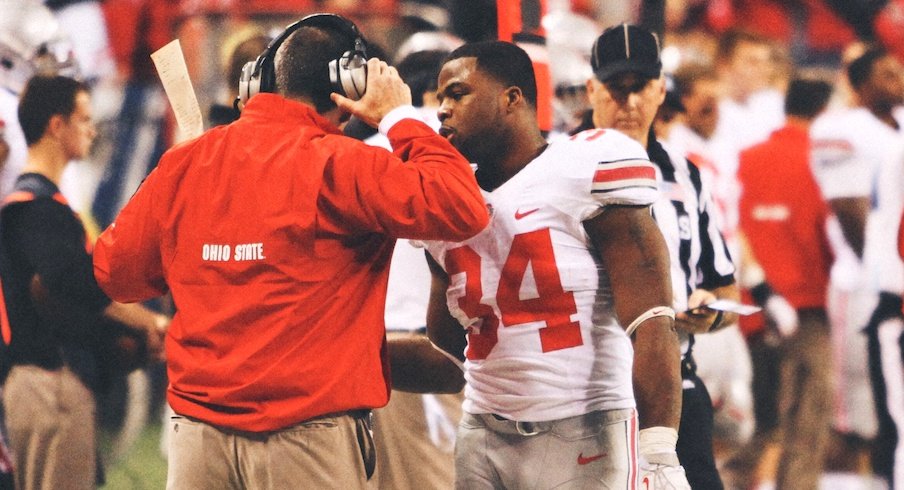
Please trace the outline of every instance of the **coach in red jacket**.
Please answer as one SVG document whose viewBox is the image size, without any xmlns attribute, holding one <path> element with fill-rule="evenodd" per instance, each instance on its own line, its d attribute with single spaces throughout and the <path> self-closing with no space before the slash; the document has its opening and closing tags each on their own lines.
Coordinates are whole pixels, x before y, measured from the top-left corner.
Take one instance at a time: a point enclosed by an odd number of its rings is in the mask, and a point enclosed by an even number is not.
<svg viewBox="0 0 904 490">
<path fill-rule="evenodd" d="M 366 93 L 356 102 L 332 92 L 326 64 L 353 48 L 347 29 L 332 28 L 329 23 L 315 22 L 294 31 L 275 52 L 275 88 L 250 98 L 238 121 L 169 150 L 97 244 L 93 261 L 99 284 L 114 299 L 125 302 L 140 301 L 171 291 L 177 310 L 167 336 L 168 402 L 177 414 L 171 427 L 168 488 L 362 488 L 369 472 L 366 410 L 386 405 L 390 388 L 383 316 L 390 257 L 396 238 L 461 241 L 478 233 L 488 222 L 488 213 L 468 162 L 445 140 L 417 118 L 408 89 L 395 70 L 376 58 L 367 61 Z M 343 136 L 337 126 L 350 112 L 387 134 L 395 154 Z"/>
</svg>

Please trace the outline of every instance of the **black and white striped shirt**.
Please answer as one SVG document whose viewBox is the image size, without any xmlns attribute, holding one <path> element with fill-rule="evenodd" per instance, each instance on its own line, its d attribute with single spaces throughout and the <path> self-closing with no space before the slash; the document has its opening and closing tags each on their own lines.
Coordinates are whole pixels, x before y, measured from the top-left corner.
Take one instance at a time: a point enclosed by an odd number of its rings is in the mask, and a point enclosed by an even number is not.
<svg viewBox="0 0 904 490">
<path fill-rule="evenodd" d="M 670 268 L 673 290 L 673 306 L 677 313 L 686 310 L 690 294 L 697 288 L 711 290 L 734 283 L 735 268 L 727 247 L 713 215 L 714 207 L 708 184 L 703 181 L 699 169 L 682 154 L 664 146 L 651 135 L 647 148 L 650 159 L 656 167 L 660 196 L 653 206 L 653 214 L 667 244 L 671 264 Z"/>
</svg>

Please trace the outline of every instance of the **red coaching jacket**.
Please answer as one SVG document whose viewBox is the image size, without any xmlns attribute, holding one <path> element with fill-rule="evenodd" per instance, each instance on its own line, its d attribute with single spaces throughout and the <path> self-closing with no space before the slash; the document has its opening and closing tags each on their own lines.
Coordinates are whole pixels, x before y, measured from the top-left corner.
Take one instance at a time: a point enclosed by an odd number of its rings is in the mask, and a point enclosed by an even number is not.
<svg viewBox="0 0 904 490">
<path fill-rule="evenodd" d="M 309 106 L 266 92 L 253 97 L 236 123 L 210 130 L 201 137 L 170 149 L 114 222 L 98 239 L 94 256 L 95 273 L 102 289 L 119 302 L 141 301 L 171 291 L 177 310 L 166 340 L 169 382 L 168 401 L 176 412 L 214 425 L 249 431 L 270 431 L 328 413 L 386 405 L 389 386 L 383 317 L 390 258 L 396 237 L 462 241 L 481 231 L 488 222 L 487 210 L 468 162 L 448 142 L 419 120 L 401 119 L 387 132 L 396 154 L 347 138 Z"/>
<path fill-rule="evenodd" d="M 829 270 L 833 260 L 830 248 L 825 237 L 825 221 L 829 212 L 810 170 L 810 139 L 806 129 L 788 125 L 772 133 L 767 141 L 741 152 L 738 174 L 743 189 L 740 201 L 740 225 L 755 256 L 762 267 L 771 286 L 796 308 L 820 308 L 825 306 Z"/>
</svg>

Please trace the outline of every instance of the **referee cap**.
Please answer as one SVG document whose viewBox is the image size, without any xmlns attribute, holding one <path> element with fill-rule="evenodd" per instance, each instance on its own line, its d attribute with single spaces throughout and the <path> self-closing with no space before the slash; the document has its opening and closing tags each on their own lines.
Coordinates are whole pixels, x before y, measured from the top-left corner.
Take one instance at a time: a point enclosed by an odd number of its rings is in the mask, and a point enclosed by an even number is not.
<svg viewBox="0 0 904 490">
<path fill-rule="evenodd" d="M 607 29 L 598 37 L 593 46 L 591 54 L 591 65 L 595 75 L 600 81 L 605 82 L 613 76 L 621 73 L 632 72 L 651 78 L 659 78 L 662 68 L 659 43 L 655 35 L 649 31 L 636 25 L 621 24 Z"/>
</svg>

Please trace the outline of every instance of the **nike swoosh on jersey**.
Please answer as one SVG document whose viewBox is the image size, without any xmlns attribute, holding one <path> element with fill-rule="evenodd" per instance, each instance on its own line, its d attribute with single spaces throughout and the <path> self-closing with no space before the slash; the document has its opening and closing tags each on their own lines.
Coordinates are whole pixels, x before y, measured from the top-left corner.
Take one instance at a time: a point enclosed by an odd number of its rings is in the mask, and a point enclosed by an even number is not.
<svg viewBox="0 0 904 490">
<path fill-rule="evenodd" d="M 600 459 L 608 455 L 607 453 L 603 453 L 593 456 L 587 457 L 583 457 L 583 453 L 580 453 L 576 462 L 580 465 L 585 465 L 591 463 Z"/>
<path fill-rule="evenodd" d="M 519 220 L 539 210 L 541 208 L 535 208 L 530 210 L 529 210 L 522 213 L 520 210 L 516 210 L 515 215 L 514 215 L 516 220 Z"/>
</svg>

